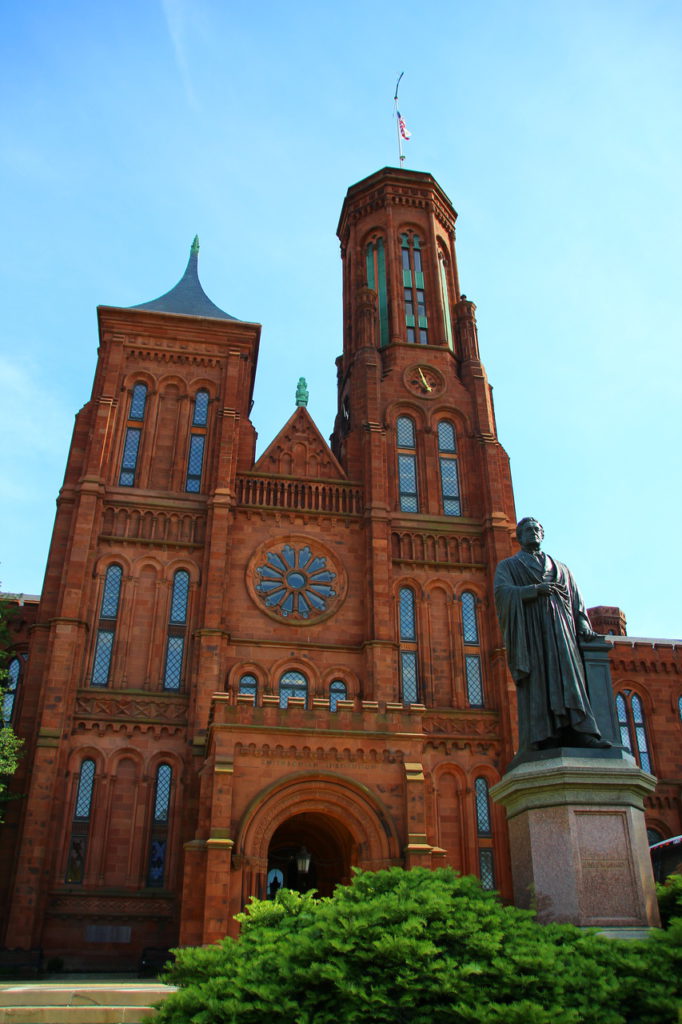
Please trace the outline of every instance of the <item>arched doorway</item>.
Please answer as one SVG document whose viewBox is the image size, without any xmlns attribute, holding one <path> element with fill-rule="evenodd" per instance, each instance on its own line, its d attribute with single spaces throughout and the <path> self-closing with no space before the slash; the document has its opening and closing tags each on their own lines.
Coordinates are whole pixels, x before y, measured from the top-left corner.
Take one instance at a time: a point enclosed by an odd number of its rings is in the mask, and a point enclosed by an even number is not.
<svg viewBox="0 0 682 1024">
<path fill-rule="evenodd" d="M 397 832 L 390 813 L 377 796 L 361 783 L 339 774 L 316 772 L 290 775 L 265 788 L 252 801 L 241 821 L 234 847 L 234 867 L 240 873 L 241 907 L 245 907 L 252 896 L 262 899 L 272 897 L 279 885 L 304 890 L 315 887 L 322 896 L 330 895 L 337 884 L 350 881 L 353 866 L 373 870 L 403 863 Z M 304 873 L 290 863 L 304 847 L 310 855 L 310 867 Z"/>
<path fill-rule="evenodd" d="M 350 881 L 351 865 L 357 863 L 357 853 L 356 844 L 348 828 L 338 819 L 319 812 L 306 812 L 293 815 L 277 827 L 269 843 L 267 875 L 267 896 L 271 899 L 281 886 L 302 891 L 316 889 L 320 896 L 331 896 L 336 884 L 346 884 Z"/>
</svg>

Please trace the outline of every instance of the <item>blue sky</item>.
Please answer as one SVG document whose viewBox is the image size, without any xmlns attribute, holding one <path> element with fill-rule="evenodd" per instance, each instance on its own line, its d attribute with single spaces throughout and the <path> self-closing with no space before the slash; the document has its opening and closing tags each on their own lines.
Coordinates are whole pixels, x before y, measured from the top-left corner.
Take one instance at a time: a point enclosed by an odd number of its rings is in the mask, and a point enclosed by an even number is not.
<svg viewBox="0 0 682 1024">
<path fill-rule="evenodd" d="M 518 515 L 535 514 L 545 523 L 547 550 L 571 565 L 589 604 L 614 604 L 625 610 L 631 635 L 680 637 L 680 239 L 682 235 L 682 6 L 676 2 L 526 1 L 392 3 L 350 0 L 342 5 L 207 0 L 5 1 L 0 16 L 1 239 L 3 444 L 0 448 L 0 577 L 4 590 L 39 593 L 75 413 L 89 397 L 97 351 L 96 305 L 137 305 L 166 291 L 181 276 L 194 233 L 201 238 L 200 273 L 206 291 L 218 305 L 239 318 L 264 324 L 253 414 L 261 451 L 293 411 L 296 380 L 304 374 L 310 389 L 309 410 L 327 437 L 336 406 L 334 360 L 341 348 L 341 267 L 335 229 L 347 186 L 397 160 L 391 95 L 402 70 L 401 109 L 412 132 L 405 166 L 433 173 L 458 210 L 458 262 L 463 291 L 477 303 L 481 352 L 494 390 L 499 436 L 511 457 Z"/>
</svg>

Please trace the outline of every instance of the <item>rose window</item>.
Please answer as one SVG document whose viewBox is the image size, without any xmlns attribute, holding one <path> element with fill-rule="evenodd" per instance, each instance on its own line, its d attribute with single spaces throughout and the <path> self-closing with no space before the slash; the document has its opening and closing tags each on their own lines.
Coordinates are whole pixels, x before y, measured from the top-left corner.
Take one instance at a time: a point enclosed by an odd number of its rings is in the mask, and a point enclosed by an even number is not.
<svg viewBox="0 0 682 1024">
<path fill-rule="evenodd" d="M 276 551 L 272 550 L 265 552 L 265 563 L 255 569 L 258 581 L 254 588 L 264 604 L 270 611 L 282 616 L 303 619 L 322 614 L 328 610 L 329 601 L 338 595 L 332 584 L 337 575 L 327 568 L 327 559 L 314 553 L 307 544 L 298 548 L 288 544 Z"/>
</svg>

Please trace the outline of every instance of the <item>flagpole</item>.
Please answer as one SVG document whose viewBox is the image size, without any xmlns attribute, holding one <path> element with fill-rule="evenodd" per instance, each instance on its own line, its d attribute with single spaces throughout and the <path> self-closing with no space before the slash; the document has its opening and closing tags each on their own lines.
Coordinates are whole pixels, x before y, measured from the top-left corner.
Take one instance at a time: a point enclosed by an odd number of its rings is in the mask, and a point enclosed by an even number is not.
<svg viewBox="0 0 682 1024">
<path fill-rule="evenodd" d="M 405 72 L 401 72 L 396 83 L 394 99 L 394 114 L 398 141 L 399 155 L 399 166 L 402 168 L 405 158 L 403 151 L 402 140 L 402 135 L 400 130 L 398 104 L 398 91 L 400 82 Z"/>
</svg>

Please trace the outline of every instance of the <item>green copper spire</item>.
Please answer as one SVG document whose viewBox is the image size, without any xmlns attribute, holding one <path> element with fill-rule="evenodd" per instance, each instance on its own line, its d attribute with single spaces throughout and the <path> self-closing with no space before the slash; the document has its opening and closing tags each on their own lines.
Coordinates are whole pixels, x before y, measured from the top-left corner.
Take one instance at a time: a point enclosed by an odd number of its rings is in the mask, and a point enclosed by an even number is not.
<svg viewBox="0 0 682 1024">
<path fill-rule="evenodd" d="M 301 377 L 298 382 L 296 390 L 295 402 L 297 407 L 302 406 L 307 407 L 309 396 L 306 379 Z"/>
<path fill-rule="evenodd" d="M 195 235 L 191 247 L 191 251 L 190 249 L 191 254 L 198 255 L 199 249 L 200 248 L 198 235 L 199 234 Z"/>
</svg>

